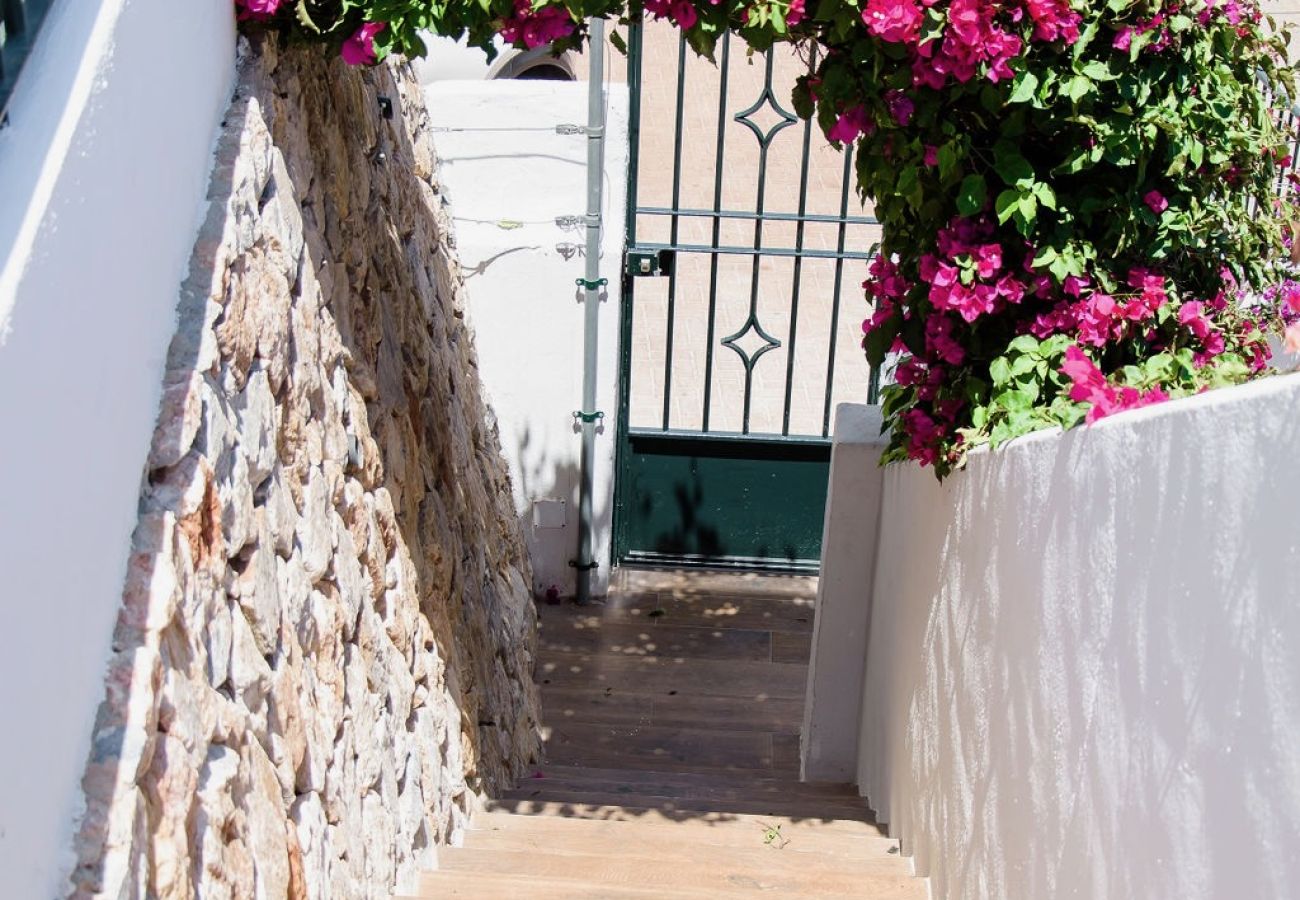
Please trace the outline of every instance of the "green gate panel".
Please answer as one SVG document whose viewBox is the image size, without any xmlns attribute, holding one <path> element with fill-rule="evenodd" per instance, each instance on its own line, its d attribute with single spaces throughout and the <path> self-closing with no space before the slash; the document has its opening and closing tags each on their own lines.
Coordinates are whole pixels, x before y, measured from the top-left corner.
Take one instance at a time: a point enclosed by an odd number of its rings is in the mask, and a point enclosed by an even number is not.
<svg viewBox="0 0 1300 900">
<path fill-rule="evenodd" d="M 620 562 L 685 566 L 700 565 L 781 571 L 814 572 L 818 570 L 830 460 L 830 442 L 748 437 L 733 440 L 685 435 L 641 434 L 628 434 L 619 465 L 622 487 L 616 518 L 615 554 Z"/>
</svg>

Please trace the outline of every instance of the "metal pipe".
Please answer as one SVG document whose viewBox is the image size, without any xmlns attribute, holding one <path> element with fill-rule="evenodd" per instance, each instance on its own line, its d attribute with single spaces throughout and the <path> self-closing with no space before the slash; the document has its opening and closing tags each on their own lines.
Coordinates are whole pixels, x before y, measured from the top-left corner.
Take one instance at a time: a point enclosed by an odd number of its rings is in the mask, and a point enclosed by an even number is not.
<svg viewBox="0 0 1300 900">
<path fill-rule="evenodd" d="M 579 476 L 578 543 L 576 562 L 576 602 L 581 605 L 589 604 L 591 595 L 591 573 L 599 565 L 594 559 L 592 532 L 593 471 L 598 418 L 597 401 L 598 330 L 601 280 L 600 275 L 605 127 L 604 106 L 604 90 L 605 21 L 597 17 L 591 21 L 589 42 L 591 57 L 589 74 L 588 121 L 586 276 L 582 283 L 584 291 L 584 363 L 581 413 L 579 417 L 582 438 Z"/>
</svg>

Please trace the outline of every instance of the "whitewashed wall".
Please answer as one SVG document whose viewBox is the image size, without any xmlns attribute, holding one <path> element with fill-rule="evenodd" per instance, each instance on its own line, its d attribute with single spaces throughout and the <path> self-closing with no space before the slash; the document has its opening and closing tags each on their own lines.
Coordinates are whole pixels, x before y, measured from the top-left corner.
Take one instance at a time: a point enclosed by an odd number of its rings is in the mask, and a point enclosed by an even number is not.
<svg viewBox="0 0 1300 900">
<path fill-rule="evenodd" d="M 1066 433 L 1042 433 L 972 459 L 968 469 L 939 485 L 929 471 L 902 464 L 887 468 L 871 609 L 859 750 L 859 786 L 930 882 L 935 898 L 1095 898 L 1292 898 L 1300 881 L 1300 493 L 1300 377 L 1288 376 L 1126 414 Z"/>
<path fill-rule="evenodd" d="M 585 213 L 587 137 L 557 135 L 551 129 L 562 123 L 587 123 L 587 83 L 497 80 L 493 81 L 437 81 L 426 86 L 426 100 L 435 125 L 442 186 L 451 203 L 458 251 L 465 273 L 469 309 L 485 390 L 497 417 L 534 566 L 534 589 L 541 594 L 553 586 L 563 595 L 573 594 L 577 539 L 577 496 L 580 437 L 572 414 L 582 406 L 583 310 L 575 280 L 584 275 L 585 228 L 563 231 L 554 224 L 555 217 Z M 608 586 L 613 493 L 614 427 L 617 410 L 619 279 L 626 203 L 627 95 L 623 85 L 608 87 L 602 276 L 609 279 L 607 299 L 601 304 L 598 408 L 606 413 L 605 425 L 598 434 L 594 492 L 596 560 L 601 564 L 592 581 L 593 594 L 604 594 Z"/>
<path fill-rule="evenodd" d="M 0 892 L 7 898 L 46 898 L 61 894 L 61 877 L 72 863 L 71 836 L 94 716 L 100 700 L 112 626 L 120 601 L 143 466 L 158 411 L 164 356 L 175 325 L 176 299 L 198 226 L 216 130 L 233 82 L 235 35 L 231 0 L 185 0 L 183 16 L 170 0 L 62 0 L 53 4 L 9 106 L 11 125 L 0 131 L 0 516 L 0 567 L 6 627 L 0 630 L 0 704 L 6 736 L 0 743 Z"/>
</svg>

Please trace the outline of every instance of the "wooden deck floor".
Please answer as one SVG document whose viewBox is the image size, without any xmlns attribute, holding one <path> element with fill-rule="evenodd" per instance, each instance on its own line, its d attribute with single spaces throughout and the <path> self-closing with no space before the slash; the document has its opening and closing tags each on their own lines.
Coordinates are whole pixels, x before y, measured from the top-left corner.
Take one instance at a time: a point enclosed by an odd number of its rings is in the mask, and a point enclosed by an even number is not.
<svg viewBox="0 0 1300 900">
<path fill-rule="evenodd" d="M 537 676 L 543 698 L 547 761 L 476 819 L 463 848 L 442 850 L 440 871 L 426 875 L 419 897 L 538 898 L 780 896 L 784 898 L 844 896 L 920 900 L 928 896 L 924 881 L 912 878 L 895 842 L 883 835 L 851 785 L 799 783 L 798 746 L 812 627 L 815 581 L 801 578 L 622 571 L 607 602 L 582 609 L 569 604 L 540 607 L 541 647 Z"/>
</svg>

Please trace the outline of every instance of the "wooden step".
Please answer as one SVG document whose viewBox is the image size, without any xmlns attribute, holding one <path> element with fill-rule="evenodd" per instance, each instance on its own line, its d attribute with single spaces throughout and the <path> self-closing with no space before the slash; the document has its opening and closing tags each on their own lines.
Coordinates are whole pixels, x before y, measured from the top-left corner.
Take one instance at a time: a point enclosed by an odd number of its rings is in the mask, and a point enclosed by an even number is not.
<svg viewBox="0 0 1300 900">
<path fill-rule="evenodd" d="M 859 871 L 880 874 L 908 874 L 908 863 L 899 855 L 896 844 L 885 845 L 871 839 L 845 842 L 831 846 L 782 829 L 778 831 L 756 826 L 744 832 L 740 841 L 720 842 L 707 835 L 700 837 L 696 832 L 630 822 L 619 822 L 602 832 L 579 834 L 567 829 L 514 829 L 507 827 L 471 832 L 473 838 L 466 843 L 471 849 L 485 851 L 497 849 L 566 855 L 630 853 L 645 856 L 650 849 L 655 856 L 699 863 L 713 863 L 721 853 L 738 864 L 761 865 L 795 865 L 796 858 L 809 859 L 829 871 Z M 784 858 L 774 863 L 768 856 L 774 852 Z M 444 850 L 443 857 L 458 851 Z"/>
<path fill-rule="evenodd" d="M 547 881 L 528 876 L 494 874 L 490 872 L 445 872 L 429 873 L 424 876 L 418 894 L 397 897 L 393 900 L 440 900 L 447 897 L 463 897 L 478 900 L 495 900 L 499 898 L 525 898 L 529 900 L 621 900 L 627 898 L 702 898 L 708 894 L 693 891 L 667 892 L 658 888 L 617 887 L 599 884 L 577 883 L 570 880 Z"/>
<path fill-rule="evenodd" d="M 625 840 L 630 830 L 664 829 L 676 839 L 726 847 L 752 847 L 756 834 L 761 839 L 769 829 L 778 827 L 789 848 L 809 852 L 833 852 L 858 857 L 898 852 L 898 842 L 888 837 L 878 826 L 865 821 L 816 819 L 799 817 L 671 811 L 623 806 L 594 806 L 549 804 L 508 800 L 494 801 L 474 816 L 467 844 L 474 847 L 479 831 L 553 835 L 557 840 L 576 842 L 609 839 Z"/>
<path fill-rule="evenodd" d="M 837 801 L 789 799 L 728 799 L 687 797 L 665 797 L 627 792 L 605 792 L 582 790 L 536 788 L 510 791 L 503 794 L 502 801 L 524 801 L 564 806 L 623 806 L 700 814 L 715 812 L 722 814 L 770 815 L 834 821 L 874 821 L 870 811 L 863 805 Z"/>
<path fill-rule="evenodd" d="M 666 773 L 655 771 L 640 773 L 623 770 L 591 770 L 573 769 L 568 772 L 556 772 L 554 767 L 544 767 L 544 778 L 523 778 L 508 795 L 518 799 L 545 798 L 578 793 L 625 797 L 649 798 L 655 805 L 674 800 L 679 808 L 708 808 L 710 804 L 765 803 L 770 811 L 779 811 L 782 804 L 799 804 L 801 808 L 814 804 L 824 805 L 826 812 L 837 811 L 850 818 L 859 818 L 866 813 L 866 805 L 853 789 L 843 786 L 816 787 L 803 785 L 793 780 L 736 778 L 727 773 L 710 776 L 692 773 L 692 780 L 680 780 L 674 776 L 687 773 Z M 586 774 L 589 770 L 609 774 Z"/>
<path fill-rule="evenodd" d="M 649 693 L 626 687 L 557 687 L 548 685 L 541 688 L 544 722 L 554 725 L 569 721 L 610 724 L 643 724 L 675 727 L 720 728 L 738 732 L 757 731 L 797 735 L 802 725 L 803 699 L 767 697 L 739 703 L 732 697 L 699 696 L 667 692 Z"/>
<path fill-rule="evenodd" d="M 603 621 L 587 615 L 543 613 L 540 617 L 539 644 L 543 655 L 552 651 L 586 653 L 599 652 L 631 656 L 691 657 L 719 660 L 771 661 L 773 641 L 769 631 L 665 623 L 654 619 L 638 622 Z"/>
<path fill-rule="evenodd" d="M 538 853 L 532 850 L 508 850 L 503 848 L 450 850 L 440 855 L 441 868 L 447 872 L 488 872 L 559 882 L 668 890 L 707 890 L 716 896 L 760 892 L 789 896 L 802 894 L 868 897 L 886 900 L 926 897 L 924 886 L 902 871 L 882 875 L 863 870 L 826 869 L 823 857 L 787 854 L 767 847 L 758 862 L 734 849 L 705 852 L 703 861 L 670 852 L 655 853 L 657 847 L 632 844 L 619 853 L 589 854 Z M 434 885 L 437 876 L 429 876 L 424 883 Z"/>
<path fill-rule="evenodd" d="M 569 783 L 599 781 L 618 781 L 641 789 L 650 784 L 657 784 L 686 787 L 695 786 L 746 791 L 753 795 L 777 794 L 813 798 L 859 799 L 856 787 L 850 783 L 828 782 L 802 782 L 794 779 L 758 777 L 747 773 L 705 773 L 648 771 L 544 764 L 533 768 L 533 774 L 520 779 L 518 786 L 522 787 L 534 781 L 559 782 Z"/>
<path fill-rule="evenodd" d="M 680 695 L 726 697 L 749 702 L 760 701 L 770 697 L 803 700 L 806 688 L 807 666 L 787 663 L 647 657 L 624 657 L 606 654 L 548 652 L 539 661 L 535 678 L 539 685 L 587 689 L 631 688 L 648 693 L 677 691 Z"/>
<path fill-rule="evenodd" d="M 729 770 L 776 771 L 772 737 L 767 733 L 691 728 L 677 728 L 646 725 L 609 725 L 566 721 L 552 724 L 543 749 L 550 763 L 573 766 L 596 766 L 608 768 L 662 769 L 668 771 L 683 769 L 692 771 Z"/>
<path fill-rule="evenodd" d="M 811 634 L 813 626 L 815 603 L 810 598 L 676 597 L 666 594 L 612 595 L 605 604 L 586 607 L 561 606 L 550 609 L 572 610 L 593 616 L 604 622 L 655 622 L 666 624 Z"/>
</svg>

